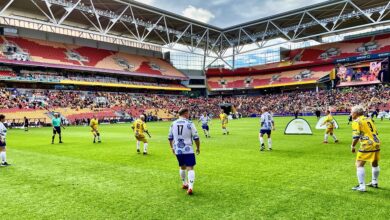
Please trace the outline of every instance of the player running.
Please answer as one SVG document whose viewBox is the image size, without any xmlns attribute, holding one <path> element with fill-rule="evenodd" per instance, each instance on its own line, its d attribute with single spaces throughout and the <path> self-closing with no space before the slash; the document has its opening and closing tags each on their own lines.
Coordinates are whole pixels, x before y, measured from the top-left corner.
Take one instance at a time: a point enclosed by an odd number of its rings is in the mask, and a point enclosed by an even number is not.
<svg viewBox="0 0 390 220">
<path fill-rule="evenodd" d="M 145 132 L 151 139 L 151 136 L 148 131 L 147 128 L 145 121 L 145 116 L 141 114 L 140 118 L 135 121 L 132 126 L 132 130 L 134 131 L 135 137 L 137 141 L 137 152 L 140 153 L 140 142 L 144 142 L 143 155 L 147 155 L 148 144 L 148 140 L 146 138 L 144 134 Z"/>
<path fill-rule="evenodd" d="M 353 136 L 353 140 L 351 145 L 351 149 L 352 153 L 355 153 L 355 147 L 359 141 L 360 143 L 360 147 L 358 151 L 356 156 L 356 160 L 357 176 L 359 184 L 351 189 L 354 190 L 364 192 L 366 191 L 365 178 L 365 171 L 364 166 L 366 162 L 371 162 L 372 168 L 372 180 L 367 186 L 375 188 L 378 188 L 378 179 L 380 170 L 379 166 L 380 154 L 380 141 L 378 137 L 378 132 L 374 124 L 370 118 L 364 116 L 364 111 L 363 107 L 359 106 L 352 107 L 352 116 L 354 120 L 352 124 Z"/>
<path fill-rule="evenodd" d="M 198 121 L 198 123 L 201 122 L 202 124 L 202 128 L 204 132 L 206 138 L 210 138 L 211 136 L 210 137 L 209 126 L 209 122 L 211 122 L 211 118 L 206 114 L 208 113 L 204 113 L 204 115 L 203 113 Z"/>
<path fill-rule="evenodd" d="M 229 132 L 227 128 L 228 122 L 228 116 L 224 111 L 222 108 L 220 111 L 220 118 L 222 126 L 223 135 L 229 135 Z"/>
<path fill-rule="evenodd" d="M 193 140 L 195 141 L 196 147 L 196 154 L 198 155 L 200 152 L 200 142 L 198 133 L 196 128 L 194 124 L 189 120 L 189 109 L 181 109 L 179 112 L 179 119 L 173 122 L 170 128 L 168 137 L 170 145 L 172 151 L 176 156 L 181 170 L 179 170 L 183 185 L 182 188 L 187 190 L 187 195 L 192 195 L 195 178 L 195 174 L 194 167 L 196 164 L 196 160 L 193 147 Z M 186 180 L 186 169 L 188 173 L 188 183 Z"/>
<path fill-rule="evenodd" d="M 96 138 L 98 139 L 98 143 L 102 143 L 101 142 L 100 134 L 98 128 L 99 122 L 95 114 L 92 119 L 91 118 L 90 123 L 91 131 L 94 137 L 93 142 L 94 143 L 96 143 Z"/>
<path fill-rule="evenodd" d="M 65 129 L 66 128 L 62 125 L 62 121 L 61 118 L 60 118 L 58 113 L 54 113 L 54 118 L 52 119 L 53 133 L 52 140 L 52 144 L 54 144 L 54 140 L 57 133 L 59 136 L 59 142 L 60 144 L 64 143 L 62 141 L 61 131 L 61 127 Z"/>
<path fill-rule="evenodd" d="M 275 130 L 275 126 L 274 121 L 272 115 L 268 112 L 268 108 L 267 107 L 263 107 L 262 110 L 263 113 L 262 113 L 260 121 L 261 125 L 260 134 L 259 132 L 260 147 L 260 151 L 264 151 L 265 147 L 264 140 L 263 136 L 265 135 L 263 134 L 267 134 L 268 144 L 268 150 L 272 151 L 272 143 L 271 134 L 271 130 Z"/>
<path fill-rule="evenodd" d="M 5 115 L 0 115 L 0 152 L 1 162 L 0 166 L 7 166 L 11 165 L 7 163 L 6 156 L 6 139 L 7 129 L 4 124 L 5 120 Z"/>
<path fill-rule="evenodd" d="M 322 126 L 325 125 L 327 126 L 324 137 L 324 141 L 323 143 L 327 144 L 328 142 L 328 135 L 331 135 L 336 143 L 338 143 L 339 142 L 337 138 L 334 134 L 334 130 L 335 124 L 333 117 L 329 109 L 328 111 L 327 109 L 326 113 L 326 117 Z"/>
</svg>

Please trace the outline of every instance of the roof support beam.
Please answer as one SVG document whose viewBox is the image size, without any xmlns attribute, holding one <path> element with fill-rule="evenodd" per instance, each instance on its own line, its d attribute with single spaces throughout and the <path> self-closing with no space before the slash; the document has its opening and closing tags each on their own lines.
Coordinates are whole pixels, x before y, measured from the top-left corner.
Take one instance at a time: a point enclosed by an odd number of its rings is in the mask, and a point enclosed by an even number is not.
<svg viewBox="0 0 390 220">
<path fill-rule="evenodd" d="M 81 0 L 78 0 L 74 5 L 68 8 L 65 8 L 66 12 L 65 13 L 62 17 L 57 23 L 58 25 L 62 24 L 69 15 L 74 11 L 76 7 L 80 4 Z"/>
<path fill-rule="evenodd" d="M 53 23 L 57 23 L 57 21 L 51 9 L 51 5 L 52 6 L 47 0 L 44 0 L 45 3 L 48 9 L 53 21 L 55 22 Z"/>
<path fill-rule="evenodd" d="M 98 23 L 100 32 L 102 33 L 104 32 L 100 21 L 100 17 L 99 14 L 98 14 L 93 2 L 93 0 L 90 0 L 91 5 L 93 9 L 93 11 L 95 15 L 95 17 Z"/>
<path fill-rule="evenodd" d="M 35 2 L 35 0 L 30 0 L 39 10 L 50 22 L 55 24 L 57 22 L 51 18 L 53 17 L 51 17 Z"/>
<path fill-rule="evenodd" d="M 8 8 L 15 0 L 9 0 L 7 4 L 0 10 L 0 15 L 4 13 Z"/>
<path fill-rule="evenodd" d="M 127 5 L 123 11 L 115 18 L 114 19 L 110 19 L 110 21 L 111 25 L 110 25 L 105 29 L 104 33 L 107 34 L 117 22 L 121 19 L 124 14 L 128 9 L 131 6 Z"/>
<path fill-rule="evenodd" d="M 375 20 L 370 17 L 370 15 L 365 12 L 357 6 L 350 0 L 348 2 L 356 9 L 362 13 L 362 15 L 363 15 L 373 23 L 375 23 Z"/>
<path fill-rule="evenodd" d="M 390 10 L 387 12 L 385 11 L 389 9 L 390 5 L 390 0 L 381 12 L 380 10 L 380 15 L 377 21 L 378 22 L 382 21 L 383 18 L 387 16 L 390 12 Z"/>
<path fill-rule="evenodd" d="M 331 31 L 333 31 L 339 26 L 338 22 L 340 19 L 345 10 L 347 5 L 348 5 L 348 2 L 346 2 L 343 7 L 336 20 L 334 21 L 333 26 L 331 29 Z"/>
</svg>

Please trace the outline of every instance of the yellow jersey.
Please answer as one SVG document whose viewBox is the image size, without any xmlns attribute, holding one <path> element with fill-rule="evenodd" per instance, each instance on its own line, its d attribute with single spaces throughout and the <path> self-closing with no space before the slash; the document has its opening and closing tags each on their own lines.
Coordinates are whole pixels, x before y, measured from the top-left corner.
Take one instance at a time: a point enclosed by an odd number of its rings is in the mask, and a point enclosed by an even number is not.
<svg viewBox="0 0 390 220">
<path fill-rule="evenodd" d="M 325 119 L 324 122 L 326 125 L 328 129 L 330 129 L 334 128 L 334 121 L 333 116 L 329 114 Z"/>
<path fill-rule="evenodd" d="M 133 123 L 132 127 L 134 130 L 135 135 L 138 136 L 143 136 L 145 131 L 147 131 L 147 127 L 145 122 L 140 119 L 138 119 Z"/>
<path fill-rule="evenodd" d="M 374 124 L 371 119 L 364 116 L 361 116 L 355 120 L 352 124 L 353 136 L 354 139 L 359 139 L 360 141 L 361 146 L 360 147 L 359 152 L 375 152 L 380 150 L 380 141 L 378 137 L 378 133 L 376 128 Z"/>
<path fill-rule="evenodd" d="M 90 127 L 95 130 L 99 129 L 98 128 L 98 119 L 91 119 L 90 122 Z"/>
<path fill-rule="evenodd" d="M 220 116 L 220 121 L 221 119 L 222 124 L 227 124 L 228 122 L 228 117 L 226 113 L 222 113 L 218 116 Z"/>
</svg>

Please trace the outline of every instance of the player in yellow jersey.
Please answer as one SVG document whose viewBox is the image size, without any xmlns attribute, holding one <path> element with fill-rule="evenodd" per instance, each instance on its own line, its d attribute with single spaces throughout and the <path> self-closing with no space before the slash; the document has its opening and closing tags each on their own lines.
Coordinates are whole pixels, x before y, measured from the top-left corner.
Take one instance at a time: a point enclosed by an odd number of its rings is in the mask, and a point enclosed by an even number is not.
<svg viewBox="0 0 390 220">
<path fill-rule="evenodd" d="M 135 137 L 137 141 L 137 152 L 140 153 L 140 142 L 143 142 L 144 144 L 143 154 L 146 155 L 147 155 L 148 143 L 144 133 L 146 133 L 151 139 L 151 136 L 148 131 L 147 128 L 145 121 L 145 116 L 141 114 L 140 118 L 135 121 L 132 126 L 133 132 L 134 130 Z"/>
<path fill-rule="evenodd" d="M 324 137 L 324 142 L 322 142 L 328 144 L 328 136 L 331 135 L 336 143 L 338 143 L 339 142 L 337 138 L 334 134 L 335 123 L 332 115 L 329 109 L 328 111 L 327 109 L 326 114 L 326 118 L 323 124 L 321 125 L 326 125 L 327 128 L 326 129 Z"/>
<path fill-rule="evenodd" d="M 98 139 L 98 143 L 102 143 L 101 142 L 100 134 L 98 128 L 99 122 L 95 114 L 92 119 L 91 118 L 90 123 L 91 131 L 94 137 L 93 142 L 94 143 L 96 143 L 96 138 Z"/>
<path fill-rule="evenodd" d="M 372 180 L 367 186 L 375 188 L 378 188 L 379 165 L 380 155 L 380 141 L 378 137 L 378 132 L 373 122 L 370 118 L 364 116 L 364 108 L 360 106 L 356 106 L 352 108 L 352 116 L 353 120 L 352 126 L 353 134 L 353 140 L 351 145 L 351 149 L 352 153 L 356 152 L 355 146 L 360 142 L 360 147 L 358 151 L 356 156 L 356 160 L 357 176 L 359 184 L 358 186 L 351 188 L 354 190 L 364 192 L 366 191 L 365 178 L 365 171 L 364 166 L 366 162 L 370 162 L 372 166 Z"/>
<path fill-rule="evenodd" d="M 220 110 L 220 114 L 219 116 L 221 121 L 222 127 L 223 135 L 228 135 L 229 133 L 228 128 L 227 130 L 228 120 L 228 116 L 225 112 L 224 114 L 224 110 L 222 109 Z"/>
</svg>

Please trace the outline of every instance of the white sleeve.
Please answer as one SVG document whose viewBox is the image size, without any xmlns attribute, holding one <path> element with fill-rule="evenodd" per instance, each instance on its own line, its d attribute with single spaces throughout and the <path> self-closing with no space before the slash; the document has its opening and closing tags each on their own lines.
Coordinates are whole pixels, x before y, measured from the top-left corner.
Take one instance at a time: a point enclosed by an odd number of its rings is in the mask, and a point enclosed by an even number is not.
<svg viewBox="0 0 390 220">
<path fill-rule="evenodd" d="M 168 140 L 172 141 L 174 139 L 173 134 L 173 128 L 172 130 L 173 126 L 173 122 L 170 127 L 168 136 Z"/>
<path fill-rule="evenodd" d="M 192 122 L 191 124 L 191 131 L 193 140 L 199 140 L 199 136 L 196 128 L 194 124 Z"/>
</svg>

